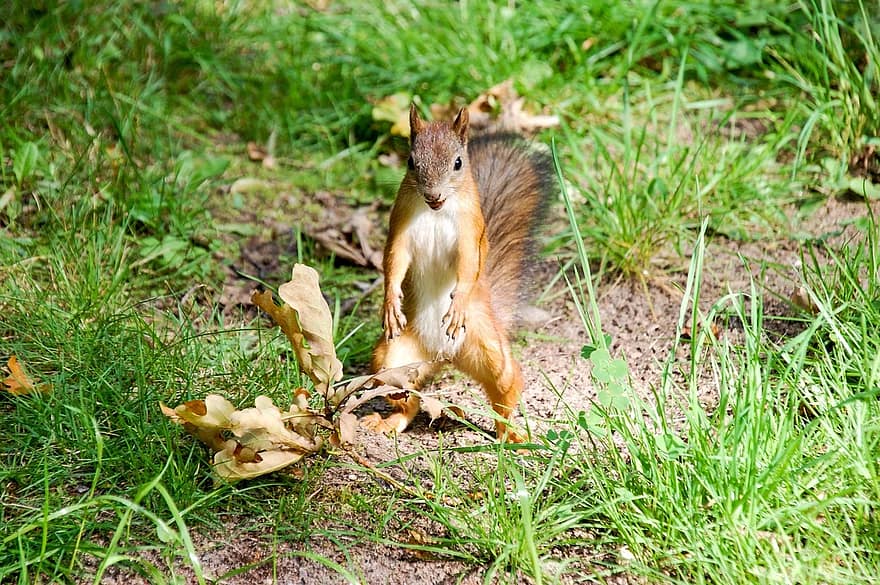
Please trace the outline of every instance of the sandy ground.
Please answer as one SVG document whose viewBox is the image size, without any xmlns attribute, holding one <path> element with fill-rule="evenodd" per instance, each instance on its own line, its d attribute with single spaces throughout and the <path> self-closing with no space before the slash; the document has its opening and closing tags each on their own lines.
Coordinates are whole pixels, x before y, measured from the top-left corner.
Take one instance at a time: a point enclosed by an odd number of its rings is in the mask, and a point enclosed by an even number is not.
<svg viewBox="0 0 880 585">
<path fill-rule="evenodd" d="M 334 540 L 318 535 L 301 544 L 272 543 L 270 527 L 243 527 L 232 523 L 217 531 L 200 528 L 194 539 L 207 575 L 216 577 L 241 568 L 241 573 L 224 579 L 223 583 L 250 585 L 269 583 L 310 585 L 349 582 L 339 573 L 308 556 L 312 552 L 333 560 L 354 575 L 358 582 L 398 584 L 482 583 L 485 567 L 428 558 L 399 547 L 388 546 L 353 537 Z M 649 281 L 646 287 L 627 281 L 603 283 L 598 292 L 603 328 L 613 337 L 612 351 L 626 357 L 635 390 L 648 400 L 675 341 L 688 258 L 674 260 L 681 265 L 662 280 Z M 560 293 L 545 307 L 551 317 L 539 330 L 525 333 L 525 342 L 516 344 L 523 365 L 527 390 L 522 401 L 532 433 L 540 435 L 551 427 L 564 403 L 574 411 L 587 410 L 595 395 L 587 361 L 580 357 L 581 346 L 590 342 L 569 295 Z M 770 317 L 793 313 L 788 301 L 795 291 L 800 247 L 798 239 L 744 243 L 715 238 L 707 249 L 701 300 L 704 311 L 728 293 L 747 293 L 753 277 L 765 292 L 765 313 Z M 441 436 L 445 447 L 484 444 L 488 439 L 459 424 L 440 433 L 422 413 L 409 431 L 396 439 L 359 431 L 357 451 L 367 460 L 377 465 L 394 458 L 396 453 L 413 453 L 436 447 Z M 817 236 L 834 233 L 837 240 L 848 238 L 852 231 L 843 228 L 848 219 L 865 215 L 864 203 L 830 199 L 803 224 L 795 227 L 796 233 Z M 490 419 L 470 412 L 487 409 L 476 386 L 460 377 L 446 375 L 433 387 L 445 398 L 464 407 L 470 420 L 486 430 L 492 428 Z M 349 466 L 331 467 L 321 485 L 359 486 L 377 481 Z M 327 517 L 327 529 L 358 527 L 358 517 L 335 517 Z M 130 574 L 112 572 L 105 576 L 104 583 L 143 583 Z M 736 319 L 722 323 L 719 335 L 739 336 Z M 548 260 L 543 271 L 548 280 L 556 269 L 554 263 Z M 710 388 L 703 398 L 709 409 L 714 401 Z M 385 408 L 380 400 L 367 408 Z M 406 538 L 405 534 L 385 534 L 390 538 Z M 623 577 L 608 582 L 627 582 Z M 779 323 L 781 334 L 787 325 Z M 390 474 L 400 476 L 392 467 Z"/>
</svg>

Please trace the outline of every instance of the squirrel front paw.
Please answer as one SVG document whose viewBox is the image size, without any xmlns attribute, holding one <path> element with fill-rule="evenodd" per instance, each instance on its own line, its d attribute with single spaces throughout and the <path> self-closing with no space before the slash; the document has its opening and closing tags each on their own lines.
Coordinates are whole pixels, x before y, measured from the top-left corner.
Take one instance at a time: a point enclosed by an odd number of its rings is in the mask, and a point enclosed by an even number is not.
<svg viewBox="0 0 880 585">
<path fill-rule="evenodd" d="M 384 309 L 384 315 L 383 320 L 386 339 L 390 340 L 400 335 L 407 322 L 406 317 L 402 310 L 401 296 L 395 296 L 385 300 Z"/>
<path fill-rule="evenodd" d="M 452 293 L 452 301 L 449 309 L 441 321 L 441 325 L 446 325 L 446 336 L 453 340 L 461 333 L 466 333 L 466 310 L 467 302 L 465 296 Z"/>
</svg>

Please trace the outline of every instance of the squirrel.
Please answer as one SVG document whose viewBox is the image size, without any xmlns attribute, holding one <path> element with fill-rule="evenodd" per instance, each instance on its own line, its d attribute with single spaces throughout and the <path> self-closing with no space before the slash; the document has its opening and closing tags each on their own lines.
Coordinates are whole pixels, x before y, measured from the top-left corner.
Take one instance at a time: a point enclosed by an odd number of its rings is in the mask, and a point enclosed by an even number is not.
<svg viewBox="0 0 880 585">
<path fill-rule="evenodd" d="M 390 215 L 390 227 L 383 260 L 384 276 L 383 335 L 373 349 L 372 371 L 419 362 L 432 364 L 415 386 L 419 389 L 446 361 L 481 384 L 496 416 L 497 439 L 520 443 L 522 439 L 506 426 L 524 390 L 520 364 L 512 355 L 509 338 L 526 288 L 529 261 L 534 251 L 536 230 L 542 223 L 552 191 L 552 163 L 547 153 L 534 149 L 517 133 L 490 133 L 468 138 L 469 110 L 462 108 L 452 122 L 424 122 L 413 103 L 410 108 L 410 151 L 407 167 Z M 413 393 L 405 392 L 387 397 L 393 412 L 383 419 L 377 412 L 362 419 L 365 426 L 377 432 L 403 432 L 420 410 L 420 398 Z"/>
</svg>

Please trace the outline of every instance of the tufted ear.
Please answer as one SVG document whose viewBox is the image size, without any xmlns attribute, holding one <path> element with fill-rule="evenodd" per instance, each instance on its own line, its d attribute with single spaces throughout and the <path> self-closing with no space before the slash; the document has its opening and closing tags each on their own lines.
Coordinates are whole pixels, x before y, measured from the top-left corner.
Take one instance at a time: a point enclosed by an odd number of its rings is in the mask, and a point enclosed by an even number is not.
<svg viewBox="0 0 880 585">
<path fill-rule="evenodd" d="M 469 114 L 467 108 L 461 108 L 453 122 L 452 129 L 459 137 L 462 144 L 466 144 L 468 136 Z"/>
<path fill-rule="evenodd" d="M 415 104 L 411 103 L 409 116 L 410 122 L 410 135 L 411 139 L 417 134 L 421 132 L 424 128 L 425 124 L 419 114 Z"/>
</svg>

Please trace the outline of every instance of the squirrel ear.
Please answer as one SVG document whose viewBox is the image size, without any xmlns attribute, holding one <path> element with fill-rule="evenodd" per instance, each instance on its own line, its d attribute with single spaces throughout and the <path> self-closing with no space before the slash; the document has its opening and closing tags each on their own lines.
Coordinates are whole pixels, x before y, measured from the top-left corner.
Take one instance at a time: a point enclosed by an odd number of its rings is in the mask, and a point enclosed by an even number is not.
<svg viewBox="0 0 880 585">
<path fill-rule="evenodd" d="M 467 108 L 461 108 L 453 122 L 452 129 L 459 136 L 461 141 L 463 144 L 467 142 L 469 119 L 469 113 Z"/>
<path fill-rule="evenodd" d="M 415 103 L 411 103 L 409 116 L 410 122 L 410 136 L 412 137 L 419 133 L 423 130 L 424 126 L 424 122 L 420 116 L 416 107 Z"/>
</svg>

